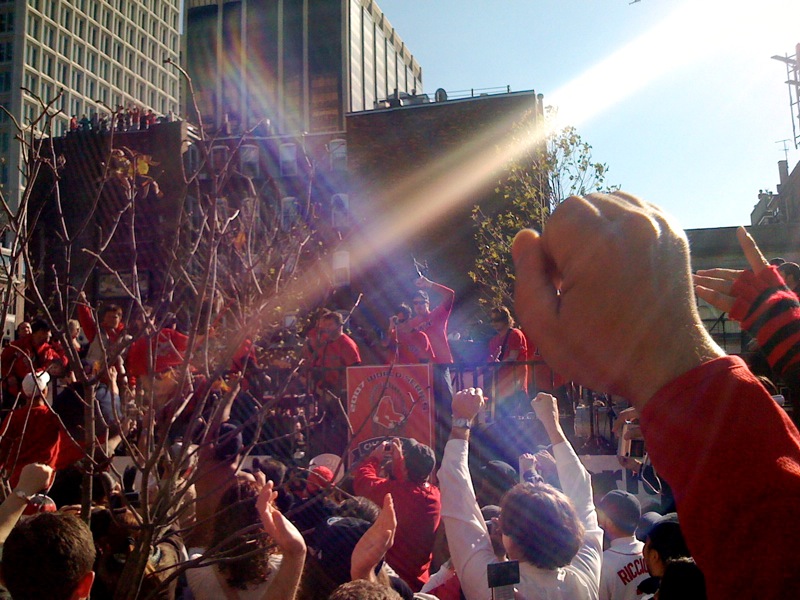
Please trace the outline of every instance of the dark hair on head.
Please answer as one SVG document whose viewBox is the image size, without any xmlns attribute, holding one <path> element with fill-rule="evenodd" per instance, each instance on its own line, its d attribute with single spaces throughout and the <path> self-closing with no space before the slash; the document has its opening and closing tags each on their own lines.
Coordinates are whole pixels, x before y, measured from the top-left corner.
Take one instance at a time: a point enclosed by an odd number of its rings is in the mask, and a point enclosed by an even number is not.
<svg viewBox="0 0 800 600">
<path fill-rule="evenodd" d="M 800 281 L 800 267 L 797 263 L 791 262 L 784 262 L 778 266 L 778 270 L 781 275 L 784 279 L 789 275 L 793 277 L 796 281 Z"/>
<path fill-rule="evenodd" d="M 756 377 L 759 381 L 766 389 L 770 395 L 776 395 L 780 392 L 777 387 L 773 381 L 768 377 L 764 375 L 756 375 Z"/>
<path fill-rule="evenodd" d="M 402 303 L 396 307 L 394 314 L 396 315 L 399 314 L 403 314 L 406 319 L 410 319 L 412 315 L 412 311 L 409 305 L 405 303 Z"/>
<path fill-rule="evenodd" d="M 492 319 L 499 318 L 513 327 L 515 322 L 508 308 L 504 306 L 493 307 L 490 311 L 490 316 Z"/>
<path fill-rule="evenodd" d="M 676 513 L 669 513 L 656 522 L 650 529 L 647 535 L 647 540 L 649 547 L 657 552 L 661 560 L 665 562 L 674 559 L 691 556 L 690 552 L 683 536 Z"/>
<path fill-rule="evenodd" d="M 348 498 L 337 507 L 334 511 L 334 516 L 343 517 L 351 517 L 364 520 L 374 524 L 380 513 L 381 508 L 374 502 L 362 496 L 356 496 Z"/>
<path fill-rule="evenodd" d="M 38 331 L 51 331 L 50 324 L 46 321 L 42 319 L 35 319 L 31 324 L 31 332 L 35 333 Z"/>
<path fill-rule="evenodd" d="M 121 318 L 123 314 L 123 309 L 120 305 L 111 303 L 103 305 L 98 311 L 98 319 L 101 320 L 109 313 L 117 313 Z"/>
<path fill-rule="evenodd" d="M 660 582 L 658 594 L 659 600 L 705 600 L 707 596 L 704 575 L 692 558 L 683 557 L 667 561 L 663 575 Z"/>
<path fill-rule="evenodd" d="M 268 481 L 273 481 L 275 490 L 283 484 L 287 471 L 287 466 L 279 460 L 273 457 L 258 458 L 256 457 L 253 461 L 253 468 L 261 471 L 265 476 Z"/>
<path fill-rule="evenodd" d="M 342 315 L 338 312 L 334 311 L 328 311 L 320 318 L 323 320 L 327 320 L 332 321 L 338 326 L 343 326 L 344 322 Z"/>
<path fill-rule="evenodd" d="M 210 547 L 218 547 L 220 552 L 243 554 L 259 550 L 250 556 L 220 563 L 219 567 L 228 584 L 235 589 L 247 589 L 248 584 L 256 584 L 267 581 L 270 571 L 268 556 L 269 552 L 270 540 L 263 528 L 256 506 L 259 490 L 253 481 L 240 481 L 231 487 L 223 494 L 213 525 L 213 531 Z"/>
<path fill-rule="evenodd" d="M 341 585 L 329 596 L 329 600 L 401 600 L 401 596 L 390 587 L 379 583 L 361 579 L 348 582 Z"/>
<path fill-rule="evenodd" d="M 6 587 L 15 600 L 39 599 L 68 600 L 83 577 L 92 570 L 95 559 L 95 548 L 89 527 L 75 515 L 59 513 L 41 513 L 17 524 L 8 536 L 4 546 L 1 568 Z"/>
<path fill-rule="evenodd" d="M 520 559 L 544 569 L 554 569 L 569 564 L 579 550 L 582 543 L 585 531 L 569 498 L 558 490 L 544 483 L 520 483 L 513 488 L 502 498 L 500 520 L 502 532 L 513 540 L 522 555 Z"/>
</svg>

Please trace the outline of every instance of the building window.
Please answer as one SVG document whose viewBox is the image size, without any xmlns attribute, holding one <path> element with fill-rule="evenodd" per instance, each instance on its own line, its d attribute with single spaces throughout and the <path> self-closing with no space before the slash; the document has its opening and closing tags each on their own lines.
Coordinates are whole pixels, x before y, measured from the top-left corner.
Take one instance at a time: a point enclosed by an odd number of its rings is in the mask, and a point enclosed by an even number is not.
<svg viewBox="0 0 800 600">
<path fill-rule="evenodd" d="M 347 144 L 345 139 L 332 139 L 328 146 L 330 161 L 330 167 L 332 171 L 347 171 Z"/>
<path fill-rule="evenodd" d="M 11 71 L 2 71 L 0 74 L 0 93 L 9 92 L 11 88 Z M 0 111 L 1 112 L 5 113 L 4 111 Z"/>
<path fill-rule="evenodd" d="M 28 33 L 32 38 L 38 40 L 39 38 L 39 31 L 40 19 L 36 16 L 32 14 L 29 14 L 29 18 Z"/>
<path fill-rule="evenodd" d="M 296 176 L 298 174 L 297 161 L 297 148 L 295 143 L 285 143 L 280 145 L 279 153 L 280 167 L 281 176 L 288 177 Z"/>
<path fill-rule="evenodd" d="M 220 145 L 211 147 L 210 157 L 211 167 L 215 173 L 221 173 L 225 168 L 228 162 L 230 154 L 228 146 Z"/>
<path fill-rule="evenodd" d="M 71 45 L 71 40 L 67 34 L 61 34 L 59 42 L 59 51 L 64 57 L 69 57 Z"/>
<path fill-rule="evenodd" d="M 68 30 L 71 30 L 72 15 L 72 11 L 68 8 L 64 7 L 61 16 L 61 26 Z"/>
<path fill-rule="evenodd" d="M 14 31 L 14 14 L 10 12 L 0 13 L 0 33 L 9 33 Z"/>
<path fill-rule="evenodd" d="M 281 219 L 280 226 L 283 231 L 289 231 L 299 222 L 300 214 L 300 208 L 299 203 L 295 197 L 284 197 L 281 201 Z"/>
<path fill-rule="evenodd" d="M 9 62 L 13 61 L 13 42 L 0 42 L 0 62 Z"/>
<path fill-rule="evenodd" d="M 346 228 L 349 224 L 349 196 L 346 194 L 334 194 L 331 198 L 331 224 L 333 228 L 338 229 Z"/>
<path fill-rule="evenodd" d="M 243 176 L 254 178 L 260 176 L 260 169 L 259 150 L 258 146 L 252 145 L 242 145 L 239 150 L 240 160 L 240 171 Z"/>
</svg>

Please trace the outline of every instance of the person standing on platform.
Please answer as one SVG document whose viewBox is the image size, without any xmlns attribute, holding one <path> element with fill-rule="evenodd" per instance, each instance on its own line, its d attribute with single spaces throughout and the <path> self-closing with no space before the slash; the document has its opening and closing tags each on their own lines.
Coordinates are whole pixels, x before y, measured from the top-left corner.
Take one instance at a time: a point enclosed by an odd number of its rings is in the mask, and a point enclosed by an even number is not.
<svg viewBox="0 0 800 600">
<path fill-rule="evenodd" d="M 442 456 L 450 426 L 453 391 L 452 382 L 448 365 L 452 364 L 453 359 L 447 336 L 447 324 L 454 305 L 455 293 L 452 289 L 432 281 L 425 277 L 419 277 L 414 284 L 419 288 L 412 298 L 412 304 L 415 315 L 409 322 L 411 327 L 426 334 L 430 341 L 434 356 L 433 384 L 436 409 L 437 456 Z M 431 311 L 428 290 L 435 291 L 441 298 L 440 303 Z"/>
<path fill-rule="evenodd" d="M 492 388 L 496 419 L 507 416 L 514 416 L 528 412 L 527 378 L 528 374 L 526 364 L 494 367 L 491 372 L 494 384 Z M 491 325 L 497 334 L 489 341 L 489 363 L 520 362 L 528 361 L 528 347 L 526 337 L 520 329 L 514 327 L 514 321 L 508 308 L 502 306 L 491 309 L 490 314 Z"/>
<path fill-rule="evenodd" d="M 319 342 L 312 366 L 318 370 L 317 377 L 318 385 L 324 389 L 327 389 L 338 395 L 346 387 L 345 367 L 360 365 L 361 359 L 358 347 L 354 340 L 344 333 L 342 316 L 337 312 L 330 311 L 321 316 L 319 327 Z"/>
<path fill-rule="evenodd" d="M 410 307 L 406 304 L 401 304 L 391 318 L 387 337 L 383 340 L 383 344 L 388 350 L 387 361 L 399 364 L 417 364 L 434 362 L 435 356 L 429 339 L 426 334 L 411 327 L 410 322 L 412 312 Z"/>
<path fill-rule="evenodd" d="M 346 405 L 346 368 L 359 365 L 361 361 L 359 350 L 354 340 L 344 333 L 342 315 L 337 312 L 327 312 L 319 320 L 319 342 L 311 365 L 315 391 L 325 414 L 323 427 L 319 430 L 319 438 L 324 441 L 320 450 L 340 455 L 347 444 L 349 428 L 345 417 Z"/>
</svg>

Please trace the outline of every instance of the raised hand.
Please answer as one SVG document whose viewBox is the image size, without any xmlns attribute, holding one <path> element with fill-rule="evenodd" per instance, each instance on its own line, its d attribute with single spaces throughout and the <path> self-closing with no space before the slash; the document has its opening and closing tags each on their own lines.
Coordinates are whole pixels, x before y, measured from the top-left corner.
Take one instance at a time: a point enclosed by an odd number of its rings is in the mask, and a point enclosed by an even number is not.
<svg viewBox="0 0 800 600">
<path fill-rule="evenodd" d="M 553 213 L 541 236 L 531 230 L 520 231 L 511 247 L 516 270 L 516 311 L 525 331 L 555 370 L 596 390 L 618 393 L 642 407 L 656 391 L 671 380 L 707 360 L 724 355 L 707 334 L 696 312 L 690 275 L 688 244 L 682 231 L 663 211 L 628 194 L 620 192 L 567 198 Z"/>
</svg>

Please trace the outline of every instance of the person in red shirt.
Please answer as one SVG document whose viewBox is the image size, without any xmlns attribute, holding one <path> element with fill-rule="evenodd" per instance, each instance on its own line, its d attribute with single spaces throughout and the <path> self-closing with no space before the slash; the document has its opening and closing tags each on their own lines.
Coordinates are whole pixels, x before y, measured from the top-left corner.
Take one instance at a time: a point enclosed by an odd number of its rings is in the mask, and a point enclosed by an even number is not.
<svg viewBox="0 0 800 600">
<path fill-rule="evenodd" d="M 59 417 L 53 411 L 44 397 L 50 377 L 45 371 L 36 375 L 28 374 L 22 384 L 23 392 L 30 400 L 27 405 L 12 411 L 7 415 L 0 426 L 0 466 L 4 472 L 8 474 L 12 488 L 18 483 L 21 472 L 25 465 L 34 462 L 45 464 L 56 470 L 63 469 L 86 455 L 86 450 L 68 433 Z M 121 440 L 118 427 L 107 443 L 109 457 Z M 98 447 L 97 459 L 102 459 L 103 449 Z M 104 440 L 99 438 L 100 446 L 106 446 Z"/>
<path fill-rule="evenodd" d="M 386 452 L 385 444 L 379 444 L 376 448 L 354 472 L 354 492 L 377 503 L 382 502 L 386 493 L 391 494 L 397 518 L 397 527 L 393 547 L 387 552 L 386 561 L 415 592 L 419 591 L 428 579 L 433 547 L 440 520 L 441 502 L 439 489 L 428 481 L 435 465 L 435 457 L 431 448 L 412 439 L 401 440 L 396 438 L 388 445 L 391 452 L 393 479 L 379 476 L 381 464 Z"/>
<path fill-rule="evenodd" d="M 414 282 L 419 289 L 411 299 L 415 314 L 410 323 L 411 327 L 426 334 L 430 340 L 437 364 L 449 364 L 453 362 L 453 358 L 447 337 L 447 324 L 454 304 L 455 292 L 443 285 L 433 282 L 425 277 L 421 277 Z M 442 298 L 441 302 L 431 311 L 430 306 L 430 299 L 426 290 L 432 290 L 437 292 Z"/>
<path fill-rule="evenodd" d="M 387 337 L 383 340 L 383 344 L 389 351 L 387 358 L 389 362 L 400 364 L 416 364 L 433 362 L 435 358 L 428 336 L 424 333 L 413 329 L 409 322 L 411 318 L 411 308 L 406 304 L 401 304 L 391 318 Z"/>
<path fill-rule="evenodd" d="M 528 412 L 527 365 L 521 364 L 512 366 L 494 367 L 491 372 L 493 381 L 492 389 L 493 394 L 495 417 L 516 416 Z M 520 362 L 528 361 L 528 346 L 526 337 L 520 329 L 514 327 L 514 321 L 508 308 L 501 306 L 490 310 L 490 320 L 496 334 L 489 342 L 489 363 Z"/>
<path fill-rule="evenodd" d="M 315 353 L 312 365 L 317 376 L 317 385 L 324 389 L 328 389 L 338 395 L 345 388 L 346 380 L 344 368 L 360 364 L 361 360 L 360 354 L 355 341 L 343 332 L 343 319 L 340 313 L 330 311 L 323 315 L 320 320 L 319 330 L 320 334 L 318 347 Z"/>
<path fill-rule="evenodd" d="M 26 375 L 34 371 L 47 371 L 53 375 L 62 375 L 68 363 L 67 357 L 56 347 L 50 344 L 51 332 L 49 324 L 43 320 L 35 320 L 31 327 L 32 333 L 12 342 L 4 348 L 0 356 L 0 370 L 2 375 L 3 407 L 11 408 L 21 391 L 21 383 Z"/>
<path fill-rule="evenodd" d="M 122 339 L 125 328 L 123 321 L 123 309 L 117 304 L 105 304 L 98 312 L 99 327 L 95 321 L 90 307 L 84 293 L 81 293 L 77 307 L 78 320 L 90 345 L 85 359 L 91 363 L 103 360 L 104 356 L 111 351 L 111 347 Z M 122 365 L 121 359 L 117 367 Z"/>
<path fill-rule="evenodd" d="M 447 336 L 447 324 L 454 305 L 455 292 L 443 285 L 433 282 L 425 277 L 420 277 L 414 284 L 419 288 L 411 300 L 415 314 L 410 323 L 411 327 L 426 334 L 430 340 L 435 357 L 434 361 L 438 366 L 433 369 L 433 388 L 436 410 L 436 423 L 437 455 L 442 456 L 450 425 L 453 385 L 448 365 L 452 363 L 453 359 Z M 431 311 L 429 295 L 426 290 L 433 290 L 441 296 L 442 301 Z"/>
</svg>

